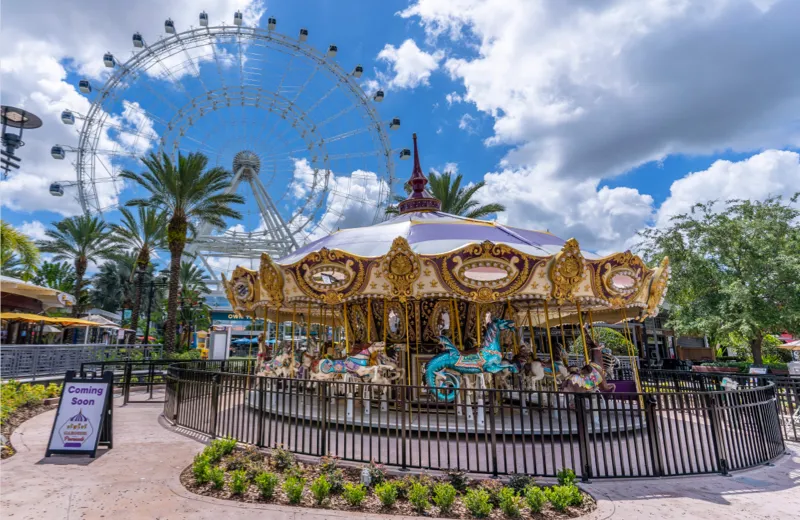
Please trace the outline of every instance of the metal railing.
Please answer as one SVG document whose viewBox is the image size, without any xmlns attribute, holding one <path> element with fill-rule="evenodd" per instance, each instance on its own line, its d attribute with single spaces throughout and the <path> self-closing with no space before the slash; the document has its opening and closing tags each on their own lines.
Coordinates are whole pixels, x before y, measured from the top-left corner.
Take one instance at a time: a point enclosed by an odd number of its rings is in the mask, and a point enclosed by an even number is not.
<svg viewBox="0 0 800 520">
<path fill-rule="evenodd" d="M 161 358 L 162 354 L 162 345 L 108 345 L 104 344 L 70 345 L 60 344 L 56 345 L 0 345 L 0 374 L 3 380 L 13 379 L 18 380 L 56 379 L 62 378 L 67 370 L 79 371 L 81 363 L 137 359 Z"/>
<path fill-rule="evenodd" d="M 350 462 L 375 462 L 395 467 L 437 470 L 459 469 L 473 473 L 498 475 L 516 473 L 552 477 L 563 468 L 572 468 L 582 479 L 620 477 L 650 477 L 722 473 L 767 463 L 784 453 L 774 383 L 731 391 L 656 391 L 640 393 L 580 394 L 514 389 L 459 389 L 451 405 L 432 398 L 427 387 L 278 379 L 220 370 L 205 370 L 193 363 L 182 363 L 168 368 L 164 417 L 178 426 L 213 437 L 228 436 L 259 447 L 283 446 L 296 453 L 314 456 L 333 454 Z"/>
</svg>

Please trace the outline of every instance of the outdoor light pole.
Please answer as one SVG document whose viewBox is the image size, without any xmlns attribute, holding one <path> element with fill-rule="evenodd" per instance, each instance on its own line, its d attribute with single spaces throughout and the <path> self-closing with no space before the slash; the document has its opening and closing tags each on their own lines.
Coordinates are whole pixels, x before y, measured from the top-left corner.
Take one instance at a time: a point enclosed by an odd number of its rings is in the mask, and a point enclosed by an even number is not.
<svg viewBox="0 0 800 520">
<path fill-rule="evenodd" d="M 153 300 L 155 296 L 155 291 L 156 287 L 166 287 L 168 284 L 168 279 L 163 275 L 158 283 L 155 279 L 151 280 L 149 285 L 147 315 L 146 324 L 143 341 L 144 346 L 149 344 L 149 334 L 151 318 L 152 306 Z"/>
</svg>

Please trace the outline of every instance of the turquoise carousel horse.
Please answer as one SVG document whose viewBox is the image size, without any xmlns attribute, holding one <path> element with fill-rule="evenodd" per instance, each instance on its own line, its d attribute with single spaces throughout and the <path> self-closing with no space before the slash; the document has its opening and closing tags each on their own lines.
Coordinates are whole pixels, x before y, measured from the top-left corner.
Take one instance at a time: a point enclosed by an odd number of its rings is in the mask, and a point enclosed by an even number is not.
<svg viewBox="0 0 800 520">
<path fill-rule="evenodd" d="M 514 321 L 494 318 L 486 327 L 481 347 L 476 353 L 462 354 L 446 336 L 440 336 L 440 343 L 445 346 L 446 351 L 432 358 L 426 365 L 425 376 L 427 385 L 435 391 L 436 396 L 441 400 L 450 402 L 455 401 L 457 390 L 461 385 L 461 378 L 459 374 L 481 374 L 486 373 L 495 374 L 505 370 L 517 373 L 516 365 L 504 361 L 499 340 L 501 330 L 513 329 Z"/>
</svg>

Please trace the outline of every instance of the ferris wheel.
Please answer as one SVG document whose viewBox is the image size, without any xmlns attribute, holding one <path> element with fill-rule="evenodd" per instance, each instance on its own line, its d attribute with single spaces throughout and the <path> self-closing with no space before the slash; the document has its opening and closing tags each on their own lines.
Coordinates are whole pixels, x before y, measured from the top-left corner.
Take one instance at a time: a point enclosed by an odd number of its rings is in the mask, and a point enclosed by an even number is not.
<svg viewBox="0 0 800 520">
<path fill-rule="evenodd" d="M 77 145 L 53 145 L 51 155 L 60 161 L 73 154 L 76 179 L 52 184 L 49 191 L 58 197 L 74 186 L 83 212 L 102 215 L 125 201 L 126 187 L 118 177 L 120 170 L 143 168 L 136 160 L 148 150 L 170 154 L 200 152 L 209 157 L 210 166 L 223 166 L 234 174 L 228 191 L 245 195 L 244 218 L 226 229 L 199 228 L 187 251 L 201 259 L 214 277 L 227 267 L 219 259 L 241 263 L 241 259 L 256 259 L 263 251 L 278 259 L 314 239 L 346 227 L 370 224 L 383 218 L 394 183 L 394 160 L 410 158 L 409 149 L 392 149 L 388 132 L 400 128 L 400 118 L 382 119 L 375 106 L 385 98 L 382 89 L 367 95 L 358 83 L 365 69 L 359 64 L 346 71 L 336 60 L 337 45 L 328 45 L 322 53 L 309 44 L 309 31 L 302 27 L 295 38 L 277 32 L 277 19 L 269 18 L 266 28 L 245 26 L 241 12 L 234 13 L 233 24 L 210 25 L 208 13 L 199 14 L 199 26 L 181 31 L 171 19 L 165 21 L 163 34 L 150 43 L 138 32 L 132 36 L 133 53 L 125 62 L 108 51 L 102 58 L 110 73 L 102 87 L 82 78 L 78 89 L 92 100 L 86 115 L 65 109 L 61 120 L 77 129 Z"/>
</svg>

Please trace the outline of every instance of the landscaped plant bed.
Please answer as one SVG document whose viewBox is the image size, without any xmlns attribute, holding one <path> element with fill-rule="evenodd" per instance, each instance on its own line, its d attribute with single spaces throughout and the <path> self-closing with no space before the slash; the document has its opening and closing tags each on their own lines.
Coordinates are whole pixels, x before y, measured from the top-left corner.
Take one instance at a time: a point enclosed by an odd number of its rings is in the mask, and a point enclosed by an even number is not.
<svg viewBox="0 0 800 520">
<path fill-rule="evenodd" d="M 438 477 L 423 475 L 396 477 L 387 474 L 383 467 L 373 463 L 360 468 L 341 466 L 336 458 L 326 456 L 314 465 L 297 461 L 292 453 L 280 448 L 272 449 L 269 454 L 254 448 L 240 448 L 232 439 L 217 439 L 196 456 L 194 463 L 181 472 L 180 480 L 187 489 L 199 495 L 251 503 L 271 503 L 304 507 L 376 513 L 461 519 L 484 518 L 494 519 L 513 518 L 555 519 L 577 517 L 588 513 L 597 507 L 594 500 L 575 486 L 575 474 L 569 469 L 559 474 L 559 486 L 538 486 L 532 478 L 521 475 L 513 476 L 505 483 L 495 479 L 471 480 L 464 472 L 454 472 Z"/>
<path fill-rule="evenodd" d="M 11 436 L 16 427 L 35 416 L 54 408 L 58 402 L 61 391 L 61 385 L 53 383 L 47 386 L 21 383 L 14 381 L 4 382 L 0 388 L 0 432 L 7 442 L 0 449 L 0 458 L 5 459 L 13 455 L 15 451 L 11 443 Z"/>
<path fill-rule="evenodd" d="M 57 400 L 55 404 L 48 405 L 43 404 L 26 405 L 18 408 L 9 414 L 0 427 L 2 434 L 7 440 L 6 445 L 2 447 L 0 454 L 0 458 L 5 459 L 12 456 L 15 452 L 11 442 L 11 435 L 17 427 L 26 421 L 40 414 L 55 408 L 57 405 Z"/>
<path fill-rule="evenodd" d="M 691 370 L 695 372 L 710 373 L 739 373 L 740 369 L 736 367 L 707 366 L 700 366 L 694 365 Z"/>
</svg>

